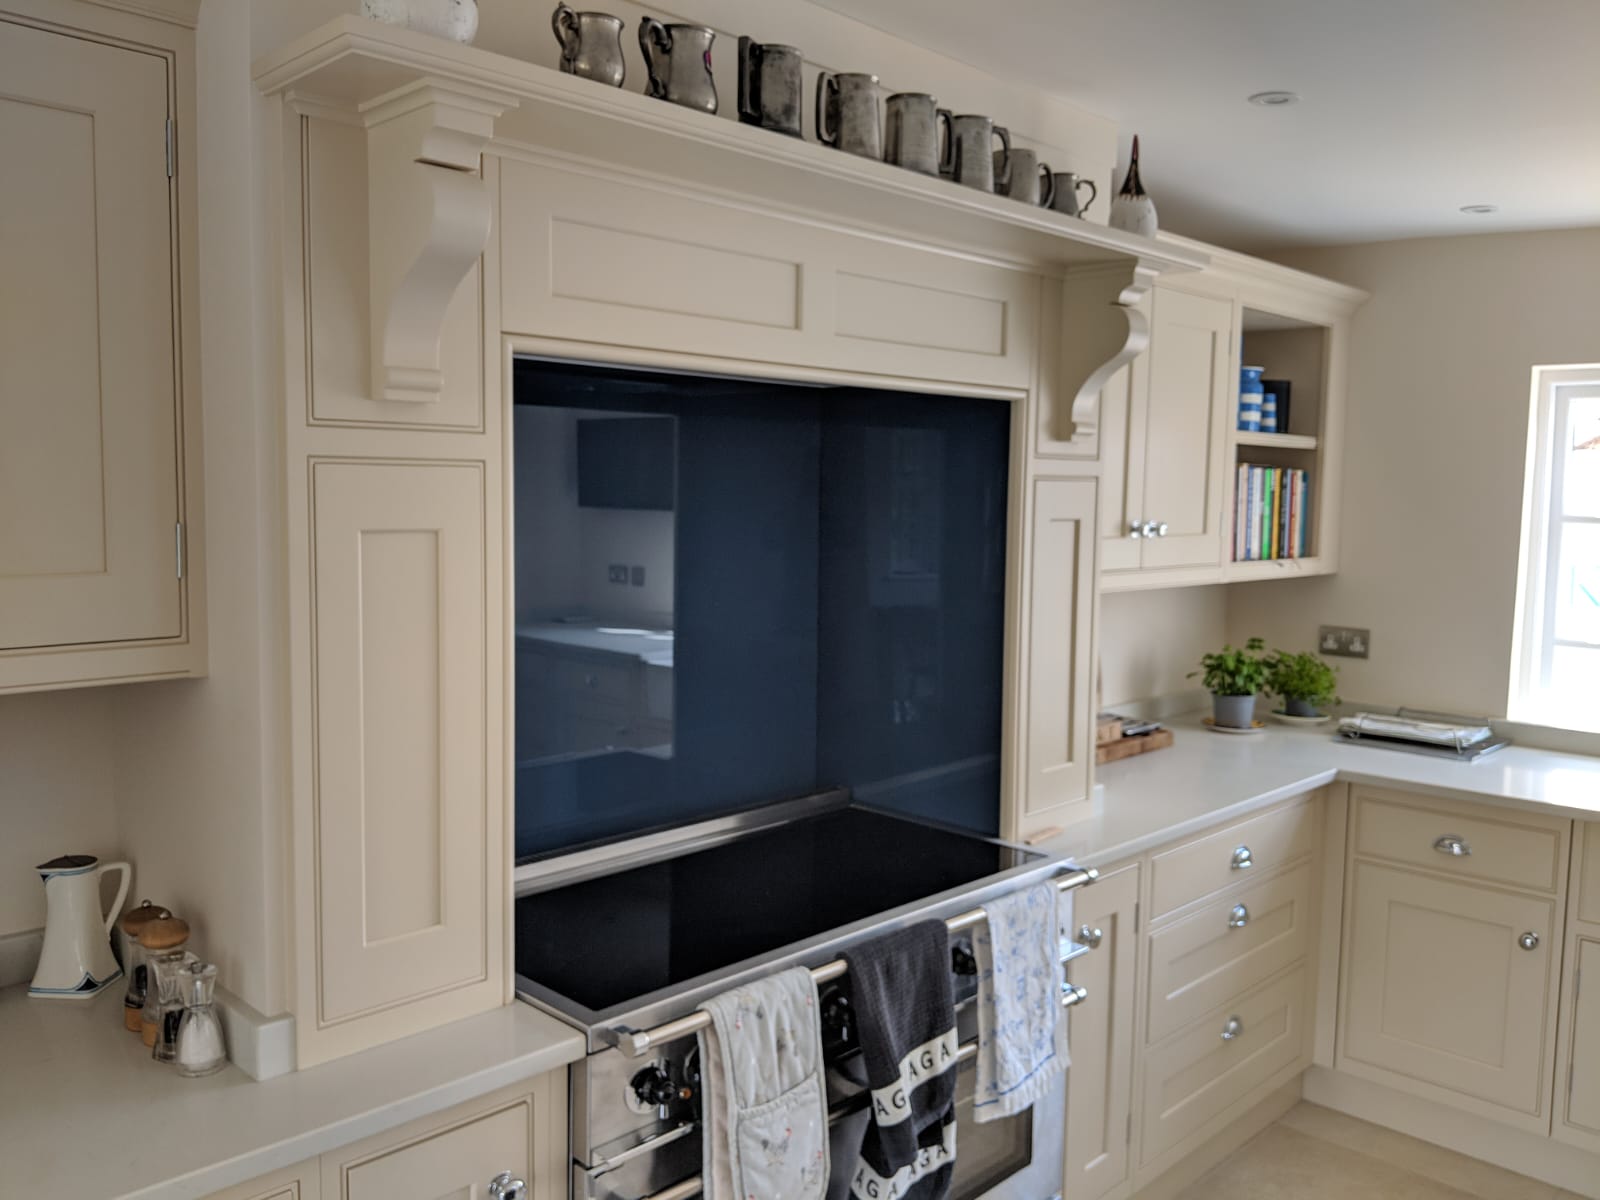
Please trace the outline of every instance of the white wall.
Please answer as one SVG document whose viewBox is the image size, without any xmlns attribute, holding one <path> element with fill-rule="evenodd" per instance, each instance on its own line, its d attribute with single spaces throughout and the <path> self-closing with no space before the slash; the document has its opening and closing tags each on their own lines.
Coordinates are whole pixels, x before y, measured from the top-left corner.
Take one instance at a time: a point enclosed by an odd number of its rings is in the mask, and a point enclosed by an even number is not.
<svg viewBox="0 0 1600 1200">
<path fill-rule="evenodd" d="M 1133 701 L 1155 699 L 1198 690 L 1200 681 L 1187 679 L 1202 654 L 1220 648 L 1226 635 L 1227 588 L 1214 586 L 1105 594 L 1101 599 L 1099 637 L 1102 707 L 1111 708 Z"/>
<path fill-rule="evenodd" d="M 132 688 L 89 689 L 0 697 L 0 936 L 40 928 L 45 920 L 44 891 L 34 866 L 65 853 L 88 853 L 112 860 L 122 855 L 114 793 L 113 749 L 117 701 Z"/>
<path fill-rule="evenodd" d="M 1600 360 L 1600 228 L 1585 230 L 1399 241 L 1286 255 L 1288 264 L 1367 289 L 1373 297 L 1356 313 L 1352 329 L 1340 569 L 1332 578 L 1236 586 L 1229 599 L 1226 625 L 1233 640 L 1256 631 L 1286 649 L 1311 649 L 1320 623 L 1366 626 L 1373 630 L 1370 660 L 1341 660 L 1341 693 L 1346 699 L 1496 715 L 1506 712 L 1531 369 L 1536 365 Z"/>
</svg>

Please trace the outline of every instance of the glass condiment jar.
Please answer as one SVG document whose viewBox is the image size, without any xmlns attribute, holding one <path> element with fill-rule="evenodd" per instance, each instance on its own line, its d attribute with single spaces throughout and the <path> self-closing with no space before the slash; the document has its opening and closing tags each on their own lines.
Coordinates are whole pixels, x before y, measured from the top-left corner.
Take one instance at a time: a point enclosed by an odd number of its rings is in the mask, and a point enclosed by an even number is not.
<svg viewBox="0 0 1600 1200">
<path fill-rule="evenodd" d="M 140 905 L 122 916 L 118 924 L 122 937 L 122 949 L 126 979 L 123 1016 L 125 1026 L 130 1032 L 139 1033 L 142 1027 L 142 1014 L 148 986 L 148 969 L 147 954 L 139 939 L 142 930 L 151 920 L 171 918 L 171 911 L 146 899 Z"/>
<path fill-rule="evenodd" d="M 177 1027 L 174 1061 L 180 1074 L 191 1077 L 208 1075 L 221 1069 L 228 1062 L 222 1025 L 214 1004 L 214 992 L 217 970 L 215 965 L 196 960 L 186 964 L 177 972 L 184 1007 Z"/>
<path fill-rule="evenodd" d="M 144 1005 L 141 1011 L 141 1033 L 144 1044 L 152 1049 L 156 1048 L 162 1015 L 161 974 L 164 963 L 169 975 L 190 957 L 184 949 L 190 933 L 188 923 L 179 918 L 169 916 L 165 918 L 154 918 L 145 923 L 140 933 L 140 943 L 145 955 L 147 978 Z M 171 1001 L 181 1009 L 181 998 L 175 991 Z"/>
</svg>

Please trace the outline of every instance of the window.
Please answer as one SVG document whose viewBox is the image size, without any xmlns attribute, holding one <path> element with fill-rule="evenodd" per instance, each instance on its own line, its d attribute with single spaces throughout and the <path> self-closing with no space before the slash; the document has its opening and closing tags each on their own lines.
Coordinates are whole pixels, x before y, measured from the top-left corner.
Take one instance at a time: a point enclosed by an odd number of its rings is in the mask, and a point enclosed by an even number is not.
<svg viewBox="0 0 1600 1200">
<path fill-rule="evenodd" d="M 1510 715 L 1513 719 L 1574 729 L 1600 730 L 1600 365 L 1534 369 L 1516 633 L 1514 649 Z"/>
</svg>

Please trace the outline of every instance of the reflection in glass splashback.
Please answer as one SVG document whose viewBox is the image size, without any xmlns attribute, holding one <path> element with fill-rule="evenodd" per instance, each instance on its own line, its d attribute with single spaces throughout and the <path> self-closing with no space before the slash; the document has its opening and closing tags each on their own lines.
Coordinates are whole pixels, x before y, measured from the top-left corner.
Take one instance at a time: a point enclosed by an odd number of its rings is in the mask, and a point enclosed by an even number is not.
<svg viewBox="0 0 1600 1200">
<path fill-rule="evenodd" d="M 1001 402 L 517 362 L 514 418 L 516 562 L 517 855 L 523 859 L 844 785 L 867 803 L 992 834 L 998 828 L 1009 406 Z"/>
</svg>

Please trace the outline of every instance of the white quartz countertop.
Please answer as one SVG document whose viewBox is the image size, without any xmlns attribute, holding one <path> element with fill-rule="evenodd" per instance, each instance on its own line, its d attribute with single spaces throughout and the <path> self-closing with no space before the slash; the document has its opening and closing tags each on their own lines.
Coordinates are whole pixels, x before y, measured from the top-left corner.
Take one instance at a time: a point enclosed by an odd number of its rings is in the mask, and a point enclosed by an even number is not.
<svg viewBox="0 0 1600 1200">
<path fill-rule="evenodd" d="M 1097 777 L 1104 791 L 1090 812 L 1038 848 L 1087 864 L 1105 866 L 1335 780 L 1403 788 L 1411 791 L 1589 819 L 1600 819 L 1600 758 L 1511 746 L 1471 763 L 1454 762 L 1407 752 L 1334 742 L 1332 725 L 1308 728 L 1271 723 L 1260 735 L 1235 736 L 1209 732 L 1196 714 L 1163 722 L 1175 731 L 1175 745 L 1098 768 Z"/>
<path fill-rule="evenodd" d="M 190 1080 L 151 1060 L 139 1037 L 123 1029 L 121 987 L 115 985 L 88 1002 L 29 1000 L 24 986 L 0 990 L 0 1197 L 30 1198 L 65 1193 L 101 1197 L 161 1197 L 165 1200 L 197 1198 L 569 1064 L 585 1054 L 581 1033 L 526 1004 L 517 1003 L 313 1068 L 258 1083 L 231 1065 L 214 1076 Z"/>
</svg>

